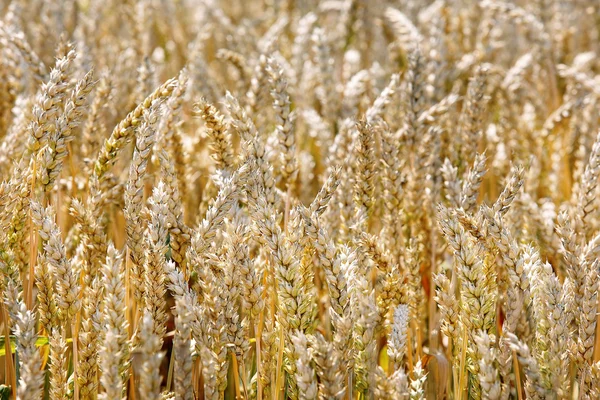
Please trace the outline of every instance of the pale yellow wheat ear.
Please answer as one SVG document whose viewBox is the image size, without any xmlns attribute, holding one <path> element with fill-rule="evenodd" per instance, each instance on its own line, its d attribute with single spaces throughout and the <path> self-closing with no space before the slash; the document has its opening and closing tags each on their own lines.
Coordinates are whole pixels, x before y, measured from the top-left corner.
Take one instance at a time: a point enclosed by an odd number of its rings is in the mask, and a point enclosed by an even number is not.
<svg viewBox="0 0 600 400">
<path fill-rule="evenodd" d="M 99 367 L 101 374 L 100 385 L 103 391 L 100 397 L 108 399 L 121 396 L 124 389 L 124 384 L 128 378 L 130 358 L 130 347 L 128 331 L 128 322 L 123 311 L 126 307 L 125 298 L 126 293 L 123 256 L 115 249 L 113 245 L 109 243 L 106 260 L 102 267 L 102 283 L 103 289 L 102 312 L 100 323 L 103 328 L 101 332 L 102 342 L 99 352 Z"/>
<path fill-rule="evenodd" d="M 0 397 L 13 399 L 350 400 L 600 398 L 600 331 L 597 294 L 600 281 L 600 136 L 597 5 L 593 1 L 528 3 L 499 0 L 476 2 L 444 1 L 207 1 L 13 1 L 0 3 L 0 303 Z"/>
<path fill-rule="evenodd" d="M 157 400 L 162 398 L 160 391 L 161 384 L 160 367 L 160 363 L 165 354 L 160 351 L 161 346 L 159 337 L 155 334 L 156 324 L 152 318 L 152 314 L 148 312 L 144 314 L 141 326 L 139 347 L 143 359 L 141 369 L 139 372 L 140 380 L 139 390 L 141 395 L 149 399 Z"/>
<path fill-rule="evenodd" d="M 149 200 L 150 206 L 150 220 L 146 233 L 144 246 L 145 250 L 143 277 L 144 290 L 143 292 L 145 313 L 150 315 L 152 323 L 152 332 L 157 338 L 159 348 L 162 344 L 162 339 L 166 332 L 167 315 L 166 304 L 164 299 L 166 291 L 165 278 L 165 269 L 167 246 L 167 239 L 169 224 L 168 220 L 167 195 L 163 182 L 159 181 L 157 185 L 153 190 L 152 196 Z"/>
<path fill-rule="evenodd" d="M 129 256 L 133 265 L 131 278 L 134 288 L 134 296 L 140 307 L 143 307 L 143 297 L 144 289 L 142 280 L 145 255 L 144 233 L 145 229 L 145 222 L 141 216 L 144 205 L 144 180 L 152 148 L 156 140 L 156 125 L 158 118 L 156 107 L 143 112 L 143 121 L 136 139 L 133 156 L 129 171 L 129 177 L 125 193 L 125 206 L 124 213 L 126 220 L 127 245 L 129 252 Z"/>
<path fill-rule="evenodd" d="M 271 94 L 276 116 L 276 124 L 275 133 L 279 143 L 280 162 L 282 167 L 281 174 L 282 178 L 290 188 L 295 181 L 298 170 L 296 155 L 296 136 L 294 123 L 295 115 L 291 113 L 290 98 L 287 88 L 288 84 L 284 76 L 284 71 L 281 65 L 273 58 L 268 58 L 267 63 L 266 70 L 269 75 L 269 83 L 271 86 Z"/>
<path fill-rule="evenodd" d="M 50 366 L 52 383 L 51 384 L 51 396 L 54 398 L 62 398 L 66 396 L 67 392 L 67 360 L 66 356 L 67 346 L 63 333 L 59 330 L 56 329 L 52 331 L 50 339 L 50 351 L 51 355 Z"/>
<path fill-rule="evenodd" d="M 175 319 L 176 330 L 174 338 L 175 365 L 174 370 L 176 398 L 190 400 L 194 398 L 192 380 L 192 370 L 193 366 L 191 338 L 191 320 L 193 317 L 183 300 L 177 298 L 175 309 L 176 316 Z"/>
<path fill-rule="evenodd" d="M 61 172 L 64 161 L 67 156 L 69 143 L 75 139 L 74 132 L 84 116 L 84 111 L 86 104 L 87 97 L 95 85 L 93 78 L 93 70 L 91 70 L 77 83 L 65 105 L 64 110 L 58 121 L 55 132 L 50 135 L 48 142 L 45 147 L 41 149 L 40 160 L 40 182 L 43 186 L 46 193 L 50 192 Z"/>
<path fill-rule="evenodd" d="M 132 138 L 134 130 L 140 123 L 140 116 L 153 105 L 154 101 L 163 101 L 174 91 L 177 81 L 174 79 L 170 79 L 155 89 L 153 93 L 146 98 L 117 125 L 113 130 L 110 137 L 105 142 L 97 157 L 94 170 L 94 177 L 101 180 L 114 163 L 117 155 L 120 151 Z"/>
<path fill-rule="evenodd" d="M 18 382 L 17 399 L 40 398 L 43 390 L 43 375 L 41 369 L 41 357 L 37 349 L 35 344 L 37 337 L 35 330 L 35 313 L 27 309 L 25 304 L 20 301 L 14 305 L 16 313 L 14 333 L 17 339 L 17 350 L 21 356 L 19 362 L 19 370 L 22 371 Z"/>
<path fill-rule="evenodd" d="M 203 120 L 207 129 L 207 134 L 211 142 L 211 156 L 215 163 L 217 169 L 227 170 L 233 168 L 234 158 L 231 137 L 223 116 L 214 105 L 207 103 L 204 99 L 195 105 L 195 111 Z"/>
<path fill-rule="evenodd" d="M 406 347 L 407 333 L 409 322 L 408 307 L 401 303 L 394 312 L 394 320 L 391 333 L 388 340 L 388 354 L 394 370 L 404 370 L 403 361 L 404 355 L 406 351 Z"/>
</svg>

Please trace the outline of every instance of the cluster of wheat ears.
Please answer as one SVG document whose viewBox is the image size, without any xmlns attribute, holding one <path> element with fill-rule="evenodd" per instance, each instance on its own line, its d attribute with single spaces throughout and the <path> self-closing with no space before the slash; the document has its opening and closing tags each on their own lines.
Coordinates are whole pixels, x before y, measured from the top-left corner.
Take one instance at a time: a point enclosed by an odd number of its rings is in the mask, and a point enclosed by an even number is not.
<svg viewBox="0 0 600 400">
<path fill-rule="evenodd" d="M 138 0 L 1 0 L 0 7 L 0 361 L 0 399 L 138 399 L 292 399 L 600 399 L 600 337 L 597 320 L 600 261 L 600 106 L 600 4 L 596 0 L 564 1 L 437 0 L 433 1 L 311 0 Z"/>
</svg>

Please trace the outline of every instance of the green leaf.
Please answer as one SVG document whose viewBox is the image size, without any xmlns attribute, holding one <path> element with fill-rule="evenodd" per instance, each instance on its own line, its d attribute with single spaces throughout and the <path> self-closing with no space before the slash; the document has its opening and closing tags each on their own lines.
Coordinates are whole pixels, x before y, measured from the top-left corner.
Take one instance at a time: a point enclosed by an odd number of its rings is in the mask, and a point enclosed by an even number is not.
<svg viewBox="0 0 600 400">
<path fill-rule="evenodd" d="M 0 400 L 9 400 L 10 398 L 11 390 L 10 386 L 7 386 L 3 384 L 1 385 L 0 386 Z"/>
<path fill-rule="evenodd" d="M 38 337 L 35 343 L 37 347 L 41 347 L 45 346 L 49 344 L 49 338 L 46 336 L 38 336 Z M 6 356 L 5 343 L 5 338 L 3 335 L 0 339 L 0 356 Z M 10 342 L 11 353 L 15 354 L 16 344 L 16 338 L 13 334 L 9 336 Z M 72 338 L 67 339 L 67 343 L 72 343 Z M 0 400 L 2 400 L 2 396 L 1 387 L 0 388 Z"/>
</svg>

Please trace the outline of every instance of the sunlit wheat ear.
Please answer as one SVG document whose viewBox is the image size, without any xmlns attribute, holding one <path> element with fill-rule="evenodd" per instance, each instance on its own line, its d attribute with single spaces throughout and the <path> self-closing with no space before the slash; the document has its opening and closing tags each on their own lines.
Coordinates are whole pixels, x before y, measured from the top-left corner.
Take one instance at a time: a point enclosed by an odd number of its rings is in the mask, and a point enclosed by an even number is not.
<svg viewBox="0 0 600 400">
<path fill-rule="evenodd" d="M 409 322 L 408 309 L 407 305 L 399 305 L 394 312 L 394 321 L 392 327 L 392 332 L 389 338 L 388 347 L 388 353 L 394 365 L 394 369 L 398 370 L 403 369 L 403 358 L 406 351 L 407 330 Z"/>
<path fill-rule="evenodd" d="M 176 79 L 169 79 L 162 85 L 156 89 L 149 96 L 132 111 L 114 128 L 112 134 L 105 142 L 98 155 L 94 169 L 94 176 L 99 180 L 103 180 L 105 175 L 115 162 L 115 158 L 125 145 L 130 142 L 137 126 L 141 123 L 143 113 L 149 109 L 155 101 L 163 101 L 172 93 L 176 86 Z"/>
<path fill-rule="evenodd" d="M 24 303 L 19 302 L 17 306 L 18 311 L 16 316 L 15 329 L 15 333 L 17 345 L 17 350 L 20 355 L 19 363 L 20 375 L 17 392 L 17 399 L 22 400 L 28 399 L 41 398 L 43 387 L 43 375 L 40 369 L 41 365 L 41 357 L 37 349 L 35 344 L 37 337 L 35 330 L 35 314 L 27 309 Z"/>
<path fill-rule="evenodd" d="M 128 331 L 128 322 L 126 318 L 126 292 L 123 256 L 115 249 L 113 245 L 109 243 L 106 259 L 102 269 L 102 282 L 103 288 L 102 313 L 100 318 L 102 342 L 99 352 L 99 366 L 102 376 L 100 383 L 104 389 L 106 398 L 110 398 L 114 395 L 120 396 L 127 378 L 130 359 L 130 347 Z"/>
<path fill-rule="evenodd" d="M 55 66 L 52 70 L 48 81 L 44 84 L 35 104 L 32 111 L 32 123 L 29 129 L 30 135 L 27 144 L 27 148 L 30 156 L 37 151 L 48 142 L 50 134 L 58 129 L 58 120 L 61 108 L 65 100 L 65 94 L 68 88 L 69 74 L 76 55 L 76 51 L 70 51 L 66 56 L 57 60 Z"/>
<path fill-rule="evenodd" d="M 215 106 L 203 100 L 196 105 L 196 113 L 201 117 L 205 124 L 207 129 L 207 135 L 210 139 L 211 143 L 211 156 L 215 162 L 216 169 L 226 170 L 231 168 L 234 163 L 234 158 L 233 151 L 229 129 L 222 114 L 217 110 Z"/>
<path fill-rule="evenodd" d="M 63 113 L 58 119 L 56 131 L 51 134 L 45 147 L 40 150 L 40 181 L 44 186 L 44 191 L 47 193 L 51 191 L 64 166 L 64 161 L 68 155 L 68 149 L 69 143 L 75 139 L 75 132 L 83 117 L 87 98 L 96 83 L 93 79 L 93 70 L 91 70 L 77 83 L 65 105 Z"/>
<path fill-rule="evenodd" d="M 276 127 L 275 131 L 279 144 L 280 161 L 282 166 L 281 175 L 282 178 L 290 187 L 295 180 L 298 170 L 296 155 L 296 137 L 294 121 L 296 115 L 291 113 L 290 106 L 290 97 L 287 88 L 288 84 L 284 76 L 284 72 L 282 66 L 274 59 L 270 58 L 267 62 L 266 70 L 269 75 L 269 83 L 271 86 L 271 94 L 276 116 Z"/>
<path fill-rule="evenodd" d="M 51 387 L 51 391 L 50 395 L 54 398 L 64 398 L 67 393 L 67 372 L 68 374 L 66 359 L 67 344 L 63 333 L 55 328 L 50 338 L 51 356 L 50 365 Z"/>
<path fill-rule="evenodd" d="M 189 400 L 193 399 L 192 373 L 193 366 L 191 336 L 191 320 L 193 317 L 188 308 L 181 299 L 177 299 L 175 309 L 175 320 L 176 330 L 174 340 L 173 350 L 175 353 L 175 364 L 174 368 L 175 382 L 175 391 L 177 399 L 185 400 Z"/>
<path fill-rule="evenodd" d="M 139 347 L 143 359 L 141 369 L 139 372 L 140 380 L 140 391 L 147 399 L 157 400 L 161 399 L 161 395 L 160 391 L 161 387 L 160 364 L 164 355 L 161 351 L 161 342 L 155 332 L 156 330 L 155 325 L 157 324 L 152 319 L 152 313 L 144 313 L 141 329 Z"/>
<path fill-rule="evenodd" d="M 143 112 L 143 121 L 136 138 L 132 161 L 129 170 L 129 178 L 126 186 L 124 215 L 126 220 L 127 245 L 131 261 L 133 265 L 131 278 L 134 288 L 134 297 L 142 307 L 144 301 L 143 296 L 144 288 L 142 280 L 144 265 L 146 245 L 144 241 L 145 222 L 140 215 L 144 206 L 144 182 L 152 149 L 156 139 L 156 125 L 158 118 L 156 107 Z"/>
<path fill-rule="evenodd" d="M 52 296 L 53 285 L 48 281 L 48 310 L 53 307 L 52 302 L 56 302 L 56 308 L 59 322 L 63 326 L 71 321 L 79 310 L 82 302 L 79 298 L 80 286 L 74 269 L 70 261 L 67 257 L 65 246 L 61 238 L 61 234 L 60 229 L 56 223 L 54 210 L 50 207 L 43 209 L 38 203 L 32 202 L 32 214 L 36 224 L 38 226 L 42 245 L 44 251 L 43 262 L 47 263 L 49 271 L 54 275 L 54 280 L 56 283 L 56 295 Z"/>
</svg>

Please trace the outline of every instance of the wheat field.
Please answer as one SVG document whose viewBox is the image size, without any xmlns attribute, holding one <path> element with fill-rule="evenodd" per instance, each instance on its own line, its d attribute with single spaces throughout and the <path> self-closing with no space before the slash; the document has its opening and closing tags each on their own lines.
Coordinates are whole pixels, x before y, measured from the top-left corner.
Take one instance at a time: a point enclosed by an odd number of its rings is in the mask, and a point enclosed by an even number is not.
<svg viewBox="0 0 600 400">
<path fill-rule="evenodd" d="M 175 400 L 568 399 L 600 399 L 600 334 L 597 322 L 600 263 L 600 3 L 596 0 L 325 0 L 0 0 L 0 399 L 39 400 Z"/>
</svg>

